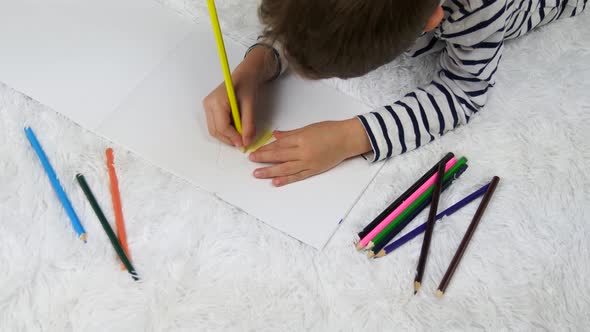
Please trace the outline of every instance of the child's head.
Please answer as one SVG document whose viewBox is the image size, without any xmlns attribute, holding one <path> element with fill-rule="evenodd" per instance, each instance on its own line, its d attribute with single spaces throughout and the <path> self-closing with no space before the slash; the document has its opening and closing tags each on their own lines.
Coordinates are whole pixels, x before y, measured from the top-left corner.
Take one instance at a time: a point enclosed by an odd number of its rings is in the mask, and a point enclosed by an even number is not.
<svg viewBox="0 0 590 332">
<path fill-rule="evenodd" d="M 302 76 L 314 79 L 335 77 L 346 78 L 361 76 L 391 61 L 409 48 L 423 31 L 436 27 L 442 18 L 443 14 L 439 6 L 439 0 L 384 0 L 378 1 L 356 0 L 262 0 L 259 13 L 262 22 L 265 26 L 265 35 L 281 43 L 291 67 Z"/>
</svg>

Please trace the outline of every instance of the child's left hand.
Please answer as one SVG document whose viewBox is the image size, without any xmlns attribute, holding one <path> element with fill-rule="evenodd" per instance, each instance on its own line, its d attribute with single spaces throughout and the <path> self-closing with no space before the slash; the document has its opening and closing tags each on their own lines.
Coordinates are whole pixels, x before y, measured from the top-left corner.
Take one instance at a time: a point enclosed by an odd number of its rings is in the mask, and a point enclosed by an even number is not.
<svg viewBox="0 0 590 332">
<path fill-rule="evenodd" d="M 254 173 L 255 178 L 266 179 L 272 178 L 273 186 L 283 186 L 326 171 L 336 166 L 346 159 L 362 154 L 371 150 L 371 146 L 364 128 L 358 119 L 354 118 L 346 121 L 331 121 L 316 123 L 299 129 L 288 131 L 274 131 L 276 141 L 259 149 L 248 157 L 251 161 L 263 163 L 274 163 L 277 165 L 256 169 Z"/>
</svg>

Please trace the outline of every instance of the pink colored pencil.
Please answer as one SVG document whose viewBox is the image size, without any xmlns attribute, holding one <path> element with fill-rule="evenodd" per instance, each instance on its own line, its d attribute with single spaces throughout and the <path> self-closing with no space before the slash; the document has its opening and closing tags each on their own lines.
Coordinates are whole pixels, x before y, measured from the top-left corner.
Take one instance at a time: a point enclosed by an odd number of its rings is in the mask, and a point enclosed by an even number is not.
<svg viewBox="0 0 590 332">
<path fill-rule="evenodd" d="M 433 185 L 436 180 L 436 174 L 431 177 L 409 197 L 379 224 L 357 244 L 357 249 L 360 250 L 366 247 L 373 238 L 378 234 L 386 227 L 409 206 L 419 197 L 431 186 Z M 457 161 L 454 157 L 447 162 L 445 168 L 445 172 L 449 170 Z"/>
</svg>

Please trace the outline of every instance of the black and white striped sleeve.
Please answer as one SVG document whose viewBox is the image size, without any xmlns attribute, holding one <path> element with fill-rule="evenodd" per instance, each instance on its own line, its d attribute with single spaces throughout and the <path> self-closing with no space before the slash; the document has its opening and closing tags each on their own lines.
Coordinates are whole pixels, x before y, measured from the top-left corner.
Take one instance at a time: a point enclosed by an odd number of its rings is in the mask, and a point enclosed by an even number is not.
<svg viewBox="0 0 590 332">
<path fill-rule="evenodd" d="M 505 21 L 505 7 L 496 5 L 503 1 L 498 1 L 495 6 L 484 2 L 487 7 L 475 11 L 478 17 L 466 15 L 464 19 L 458 18 L 449 24 L 453 29 L 441 29 L 441 38 L 447 42 L 440 58 L 441 69 L 431 83 L 416 89 L 394 103 L 358 116 L 366 131 L 373 149 L 372 161 L 383 160 L 417 148 L 436 139 L 452 129 L 469 122 L 470 117 L 481 110 L 485 105 L 489 91 L 494 86 L 494 76 L 502 56 Z"/>
</svg>

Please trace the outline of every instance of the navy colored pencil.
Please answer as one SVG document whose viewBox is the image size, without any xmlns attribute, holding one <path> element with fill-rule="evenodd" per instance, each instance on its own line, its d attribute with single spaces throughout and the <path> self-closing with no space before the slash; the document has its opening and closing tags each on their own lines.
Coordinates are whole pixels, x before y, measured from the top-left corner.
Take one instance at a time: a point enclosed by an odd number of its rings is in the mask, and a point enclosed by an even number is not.
<svg viewBox="0 0 590 332">
<path fill-rule="evenodd" d="M 378 253 L 396 236 L 415 218 L 427 207 L 428 207 L 432 200 L 432 197 L 430 197 L 419 206 L 398 225 L 396 227 L 393 231 L 376 244 L 374 248 L 369 252 L 369 258 L 373 257 L 377 253 Z M 453 182 L 464 173 L 468 167 L 467 163 L 458 169 L 453 178 L 450 179 L 443 183 L 442 187 L 441 192 L 443 192 L 450 187 Z"/>
<path fill-rule="evenodd" d="M 426 227 L 426 223 L 424 223 L 417 227 L 399 239 L 382 249 L 375 257 L 377 258 L 382 257 L 392 252 L 424 232 Z M 449 216 L 453 214 L 476 199 L 482 196 L 487 190 L 490 184 L 490 182 L 476 191 L 469 195 L 464 198 L 455 204 L 439 214 L 436 218 L 437 221 L 441 219 L 445 216 Z"/>
</svg>

